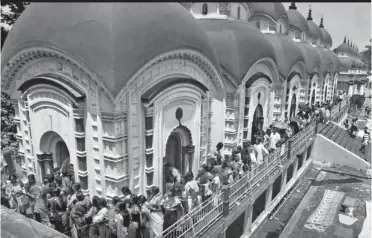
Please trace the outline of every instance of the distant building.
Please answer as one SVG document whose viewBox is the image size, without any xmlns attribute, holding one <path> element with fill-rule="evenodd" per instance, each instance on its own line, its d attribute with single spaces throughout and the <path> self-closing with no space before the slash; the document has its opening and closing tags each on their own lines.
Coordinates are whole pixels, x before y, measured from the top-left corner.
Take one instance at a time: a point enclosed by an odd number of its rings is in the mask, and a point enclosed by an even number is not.
<svg viewBox="0 0 372 238">
<path fill-rule="evenodd" d="M 366 87 L 368 87 L 368 78 L 367 80 L 368 70 L 367 66 L 362 60 L 362 55 L 354 45 L 345 37 L 343 43 L 338 46 L 334 51 L 339 58 L 340 62 L 340 73 L 337 86 L 338 91 L 342 91 L 346 93 L 351 96 L 355 94 L 360 95 L 364 95 Z"/>
</svg>

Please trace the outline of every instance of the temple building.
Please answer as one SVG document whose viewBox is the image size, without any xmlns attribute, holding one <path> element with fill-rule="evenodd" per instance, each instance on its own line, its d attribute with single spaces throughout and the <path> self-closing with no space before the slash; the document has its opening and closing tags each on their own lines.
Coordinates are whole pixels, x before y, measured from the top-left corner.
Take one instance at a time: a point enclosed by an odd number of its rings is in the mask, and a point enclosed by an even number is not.
<svg viewBox="0 0 372 238">
<path fill-rule="evenodd" d="M 218 142 L 224 142 L 223 153 L 229 154 L 245 141 L 251 140 L 258 131 L 267 129 L 273 121 L 283 120 L 296 114 L 300 102 L 313 104 L 332 101 L 337 89 L 362 93 L 362 86 L 356 89 L 343 84 L 357 84 L 360 73 L 360 54 L 345 42 L 334 51 L 330 50 L 332 46 L 332 38 L 325 28 L 323 22 L 314 23 L 310 9 L 307 19 L 298 12 L 294 2 L 288 11 L 279 3 L 207 3 L 31 3 L 18 19 L 7 37 L 2 52 L 2 89 L 11 95 L 16 109 L 16 120 L 22 160 L 21 168 L 25 175 L 35 173 L 39 181 L 55 167 L 59 167 L 67 157 L 74 168 L 75 179 L 81 183 L 84 191 L 89 194 L 108 197 L 121 196 L 121 187 L 128 186 L 134 193 L 144 194 L 153 186 L 158 186 L 164 192 L 164 164 L 171 164 L 184 174 L 189 170 L 196 174 L 200 166 L 213 151 Z"/>
<path fill-rule="evenodd" d="M 339 80 L 338 78 L 337 90 L 351 96 L 356 94 L 357 95 L 364 95 L 368 82 L 367 76 L 368 74 L 368 70 L 367 66 L 362 60 L 362 55 L 354 44 L 348 40 L 347 41 L 345 36 L 343 43 L 338 46 L 334 51 L 339 58 L 340 64 Z"/>
</svg>

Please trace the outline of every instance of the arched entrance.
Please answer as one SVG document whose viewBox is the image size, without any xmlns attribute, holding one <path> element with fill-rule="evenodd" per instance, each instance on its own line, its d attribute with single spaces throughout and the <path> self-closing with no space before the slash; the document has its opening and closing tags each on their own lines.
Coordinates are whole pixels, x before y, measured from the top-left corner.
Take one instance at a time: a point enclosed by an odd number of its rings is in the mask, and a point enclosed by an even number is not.
<svg viewBox="0 0 372 238">
<path fill-rule="evenodd" d="M 70 157 L 69 154 L 69 152 L 66 143 L 62 140 L 57 142 L 55 148 L 55 154 L 56 162 L 58 166 L 59 167 L 60 167 L 65 159 Z"/>
<path fill-rule="evenodd" d="M 293 93 L 291 100 L 290 108 L 290 112 L 289 117 L 290 118 L 294 117 L 296 115 L 297 103 L 296 93 Z"/>
<path fill-rule="evenodd" d="M 313 89 L 312 94 L 311 101 L 311 105 L 314 105 L 315 103 L 315 89 Z"/>
<path fill-rule="evenodd" d="M 255 143 L 255 139 L 259 133 L 261 130 L 262 132 L 264 120 L 263 115 L 263 109 L 261 105 L 262 104 L 258 104 L 255 110 L 253 118 L 252 127 L 252 134 L 251 139 L 252 143 Z"/>
<path fill-rule="evenodd" d="M 53 131 L 48 131 L 41 136 L 40 143 L 40 153 L 37 154 L 38 158 L 39 167 L 41 168 L 41 176 L 52 172 L 53 168 L 59 167 L 63 164 L 64 160 L 69 159 L 70 155 L 67 145 L 61 136 L 57 133 Z"/>
<path fill-rule="evenodd" d="M 166 149 L 166 155 L 163 159 L 163 189 L 166 183 L 171 182 L 170 179 L 171 172 L 170 169 L 172 167 L 176 168 L 183 176 L 187 172 L 192 171 L 193 163 L 194 146 L 192 143 L 192 138 L 191 133 L 186 126 L 180 125 L 172 131 L 167 140 Z"/>
</svg>

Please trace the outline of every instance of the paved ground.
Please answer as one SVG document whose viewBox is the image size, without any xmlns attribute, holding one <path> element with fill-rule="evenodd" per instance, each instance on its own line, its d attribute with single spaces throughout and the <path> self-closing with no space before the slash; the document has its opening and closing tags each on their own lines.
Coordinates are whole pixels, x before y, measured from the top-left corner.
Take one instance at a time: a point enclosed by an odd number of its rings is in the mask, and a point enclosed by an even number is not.
<svg viewBox="0 0 372 238">
<path fill-rule="evenodd" d="M 1 237 L 4 238 L 63 238 L 67 238 L 69 237 L 60 233 L 55 230 L 44 225 L 32 219 L 26 218 L 26 217 L 7 208 L 1 205 Z"/>
<path fill-rule="evenodd" d="M 312 166 L 307 172 L 304 176 L 303 180 L 299 185 L 288 198 L 278 210 L 271 220 L 267 219 L 259 226 L 251 236 L 253 238 L 274 238 L 279 237 L 280 234 L 302 200 L 302 199 L 311 185 L 312 181 L 317 175 L 319 172 L 319 170 Z"/>
<path fill-rule="evenodd" d="M 366 215 L 366 206 L 364 201 L 371 201 L 371 180 L 350 175 L 343 175 L 335 173 L 320 171 L 315 168 L 320 166 L 315 164 L 305 175 L 303 181 L 300 185 L 290 196 L 271 221 L 266 219 L 254 233 L 251 237 L 258 238 L 264 237 L 269 238 L 279 237 L 300 238 L 323 238 L 344 237 L 346 238 L 357 237 L 361 231 Z M 325 232 L 320 232 L 308 229 L 304 227 L 312 213 L 316 210 L 323 197 L 325 190 L 339 191 L 344 193 L 343 199 L 338 206 L 337 212 L 334 216 L 332 226 L 328 227 Z M 342 224 L 339 220 L 339 214 L 345 215 L 345 213 L 350 212 L 351 208 L 345 212 L 339 211 L 341 205 L 351 200 L 355 201 L 352 213 L 356 220 L 354 224 L 350 225 Z M 328 171 L 337 171 L 341 170 L 346 174 L 353 174 L 361 176 L 369 176 L 363 172 L 343 166 L 326 164 L 323 164 L 323 168 Z"/>
</svg>

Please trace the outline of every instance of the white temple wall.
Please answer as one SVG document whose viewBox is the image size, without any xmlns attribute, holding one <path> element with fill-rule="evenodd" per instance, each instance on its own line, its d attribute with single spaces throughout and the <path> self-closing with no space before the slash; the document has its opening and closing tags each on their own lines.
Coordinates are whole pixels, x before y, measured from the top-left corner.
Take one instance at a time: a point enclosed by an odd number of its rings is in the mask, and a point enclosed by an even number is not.
<svg viewBox="0 0 372 238">
<path fill-rule="evenodd" d="M 215 100 L 217 99 L 212 99 L 212 106 L 211 113 L 212 111 L 211 126 L 211 142 L 212 154 L 216 147 L 217 143 L 221 142 L 223 143 L 225 139 L 225 122 L 226 114 L 225 116 L 226 109 L 225 98 L 223 101 Z M 224 154 L 224 148 L 223 147 L 220 154 Z"/>
</svg>

